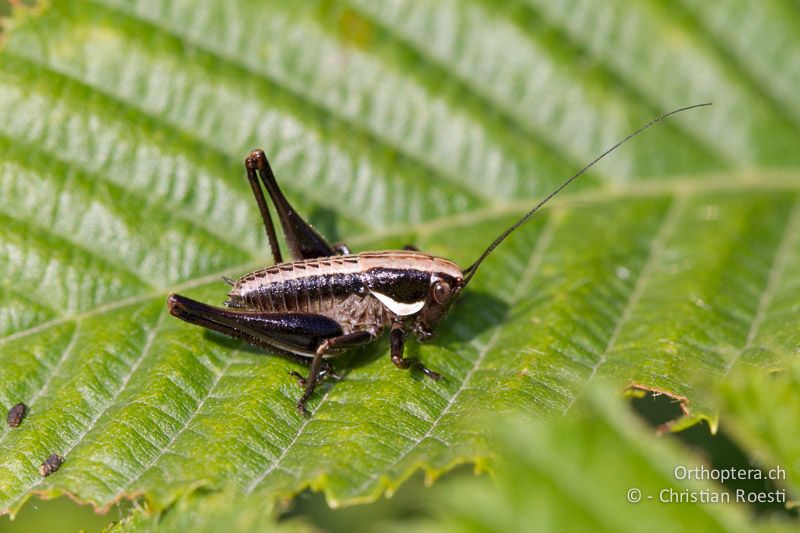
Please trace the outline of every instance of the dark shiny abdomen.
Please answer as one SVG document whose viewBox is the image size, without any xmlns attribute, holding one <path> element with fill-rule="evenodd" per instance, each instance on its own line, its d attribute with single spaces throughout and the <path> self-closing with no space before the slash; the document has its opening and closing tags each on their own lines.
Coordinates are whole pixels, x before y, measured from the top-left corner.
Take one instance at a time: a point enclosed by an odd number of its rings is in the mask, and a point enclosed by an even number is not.
<svg viewBox="0 0 800 533">
<path fill-rule="evenodd" d="M 251 273 L 237 281 L 230 293 L 226 305 L 233 308 L 267 312 L 298 312 L 319 314 L 340 322 L 345 333 L 367 329 L 379 333 L 388 318 L 383 305 L 369 292 L 355 256 L 343 256 L 283 264 Z"/>
</svg>

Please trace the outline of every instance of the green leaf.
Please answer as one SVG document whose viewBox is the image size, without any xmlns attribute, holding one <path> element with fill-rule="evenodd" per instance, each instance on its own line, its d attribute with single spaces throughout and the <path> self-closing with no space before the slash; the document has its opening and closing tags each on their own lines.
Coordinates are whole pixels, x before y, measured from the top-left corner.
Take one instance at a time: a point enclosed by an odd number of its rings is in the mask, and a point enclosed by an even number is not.
<svg viewBox="0 0 800 533">
<path fill-rule="evenodd" d="M 493 454 L 488 434 L 476 421 L 523 410 L 533 418 L 561 418 L 588 382 L 604 378 L 620 389 L 632 385 L 684 398 L 690 421 L 716 416 L 702 384 L 719 382 L 739 365 L 774 367 L 799 347 L 795 320 L 800 302 L 799 106 L 796 72 L 773 68 L 784 52 L 771 43 L 797 43 L 797 15 L 779 1 L 751 6 L 753 24 L 740 28 L 741 5 L 585 3 L 454 1 L 350 2 L 138 1 L 67 1 L 13 20 L 0 59 L 0 406 L 26 402 L 30 413 L 18 429 L 0 428 L 0 510 L 16 512 L 31 493 L 69 494 L 104 509 L 119 498 L 145 496 L 156 512 L 197 487 L 226 488 L 270 500 L 309 488 L 324 491 L 331 505 L 373 500 L 421 468 L 431 478 L 463 461 L 482 463 Z M 502 229 L 582 165 L 654 116 L 676 107 L 711 100 L 715 106 L 671 118 L 602 162 L 490 257 L 434 342 L 408 349 L 446 377 L 437 384 L 391 366 L 384 340 L 335 362 L 347 379 L 320 388 L 309 404 L 314 416 L 301 420 L 293 409 L 300 391 L 286 373 L 299 367 L 169 318 L 163 301 L 172 290 L 215 304 L 225 298 L 220 275 L 241 275 L 267 263 L 265 240 L 240 162 L 253 146 L 264 146 L 289 198 L 328 236 L 360 250 L 414 245 L 468 265 Z M 53 452 L 67 457 L 59 472 L 42 479 L 38 467 Z"/>
<path fill-rule="evenodd" d="M 430 510 L 435 519 L 414 524 L 414 531 L 494 532 L 517 531 L 620 531 L 643 530 L 672 531 L 751 531 L 757 523 L 749 521 L 745 509 L 724 486 L 710 480 L 684 479 L 683 468 L 689 471 L 703 466 L 677 442 L 658 438 L 614 395 L 595 388 L 583 398 L 574 416 L 537 427 L 517 422 L 505 423 L 500 438 L 503 460 L 493 477 L 494 485 L 482 478 L 446 480 L 435 489 Z"/>
<path fill-rule="evenodd" d="M 800 385 L 800 364 L 794 360 L 786 370 L 769 374 L 740 371 L 730 380 L 720 387 L 720 409 L 726 413 L 726 427 L 745 448 L 749 450 L 755 461 L 765 469 L 775 469 L 775 475 L 780 478 L 775 481 L 779 486 L 788 487 L 794 496 L 793 507 L 800 505 L 800 463 L 797 459 L 800 455 L 800 414 L 800 401 L 797 395 Z"/>
<path fill-rule="evenodd" d="M 796 489 L 792 442 L 799 425 L 789 414 L 795 411 L 796 374 L 785 372 L 770 375 L 741 371 L 714 399 L 723 401 L 720 417 L 727 431 L 739 420 L 761 435 L 755 442 L 736 429 L 737 440 L 760 459 L 748 468 L 762 467 L 763 475 L 780 463 L 788 467 L 785 480 L 774 481 L 775 485 L 752 492 L 737 488 L 734 481 L 719 482 L 719 468 L 713 479 L 704 478 L 713 466 L 679 438 L 657 436 L 613 391 L 595 385 L 577 401 L 572 415 L 546 424 L 530 424 L 523 420 L 485 420 L 486 427 L 497 436 L 497 461 L 492 464 L 493 476 L 473 476 L 464 469 L 439 481 L 434 488 L 424 490 L 417 481 L 408 484 L 388 502 L 321 512 L 306 499 L 280 520 L 281 526 L 301 527 L 303 523 L 286 517 L 312 515 L 316 524 L 334 532 L 348 528 L 360 531 L 506 532 L 511 531 L 615 531 L 647 528 L 660 531 L 795 531 L 795 521 L 782 514 L 759 515 L 746 499 L 760 494 L 777 498 L 786 497 L 788 506 Z M 137 509 L 131 518 L 119 522 L 113 531 L 168 530 L 214 530 L 224 522 L 228 531 L 252 531 L 256 517 L 262 517 L 262 527 L 275 527 L 263 502 L 251 496 L 243 498 L 225 491 L 209 495 L 199 492 L 184 498 L 160 517 L 147 514 L 145 509 Z M 778 451 L 779 460 L 775 463 L 773 452 Z"/>
<path fill-rule="evenodd" d="M 265 504 L 263 497 L 253 495 L 243 498 L 235 491 L 224 491 L 207 494 L 199 492 L 182 497 L 169 510 L 162 514 L 154 514 L 141 507 L 134 509 L 130 515 L 106 528 L 104 533 L 145 532 L 157 531 L 161 533 L 193 531 L 197 533 L 227 531 L 233 533 L 261 532 L 300 533 L 317 531 L 301 519 L 285 520 L 279 523 L 273 518 L 271 506 Z"/>
</svg>

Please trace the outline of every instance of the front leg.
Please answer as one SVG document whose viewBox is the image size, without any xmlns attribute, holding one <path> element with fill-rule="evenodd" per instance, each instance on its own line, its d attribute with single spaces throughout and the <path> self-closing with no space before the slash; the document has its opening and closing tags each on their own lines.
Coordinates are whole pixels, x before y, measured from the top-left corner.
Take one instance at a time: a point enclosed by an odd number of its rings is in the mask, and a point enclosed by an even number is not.
<svg viewBox="0 0 800 533">
<path fill-rule="evenodd" d="M 405 333 L 402 324 L 398 323 L 393 323 L 390 336 L 391 359 L 395 366 L 402 369 L 406 369 L 412 367 L 419 370 L 432 379 L 439 380 L 441 375 L 427 368 L 414 358 L 403 358 Z"/>
</svg>

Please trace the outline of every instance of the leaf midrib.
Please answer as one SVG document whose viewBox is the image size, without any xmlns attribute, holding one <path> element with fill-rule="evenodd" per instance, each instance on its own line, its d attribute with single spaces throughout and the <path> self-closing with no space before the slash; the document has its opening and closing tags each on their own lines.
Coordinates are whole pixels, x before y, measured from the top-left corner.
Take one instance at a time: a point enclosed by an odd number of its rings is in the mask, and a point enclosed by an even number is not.
<svg viewBox="0 0 800 533">
<path fill-rule="evenodd" d="M 637 189 L 607 188 L 576 192 L 565 192 L 560 195 L 558 202 L 547 208 L 558 210 L 572 208 L 585 203 L 610 203 L 627 198 L 635 199 L 674 195 L 697 195 L 713 193 L 737 193 L 753 191 L 786 190 L 800 191 L 800 169 L 754 169 L 732 175 L 715 173 L 676 178 L 651 179 L 636 185 Z M 454 228 L 476 224 L 486 220 L 497 219 L 516 214 L 521 214 L 534 205 L 534 200 L 527 199 L 500 203 L 463 214 L 459 214 L 433 219 L 421 224 L 408 224 L 357 235 L 346 241 L 350 246 L 358 246 L 403 235 L 413 234 L 419 237 Z M 82 312 L 56 318 L 0 338 L 0 346 L 16 339 L 68 322 L 92 317 L 127 306 L 166 296 L 169 293 L 198 287 L 217 280 L 221 277 L 245 273 L 264 266 L 266 260 L 254 260 L 185 281 L 170 287 L 159 288 L 144 294 L 123 299 L 107 302 Z M 756 176 L 766 176 L 759 180 Z"/>
<path fill-rule="evenodd" d="M 414 438 L 397 459 L 387 466 L 391 468 L 396 466 L 428 437 L 432 435 L 434 430 L 445 417 L 461 392 L 465 390 L 472 374 L 480 365 L 485 355 L 499 336 L 499 329 L 483 347 L 479 348 L 479 352 L 472 364 L 471 369 L 462 380 L 456 392 L 447 399 L 447 404 L 434 419 L 427 422 L 431 425 L 421 438 Z M 552 223 L 553 217 L 549 217 L 547 225 L 538 239 L 533 249 L 524 272 L 521 276 L 521 283 L 526 283 L 532 276 L 548 243 L 547 235 L 552 231 Z M 300 439 L 309 423 L 307 419 L 298 429 L 292 441 L 282 452 L 278 457 L 272 460 L 262 474 L 253 479 L 247 488 L 248 492 L 255 490 L 263 479 L 273 470 L 280 469 L 282 460 L 293 449 L 292 444 Z M 568 195 L 564 204 L 569 205 L 575 203 L 575 197 L 593 197 L 598 201 L 607 200 L 614 201 L 618 199 L 617 195 L 600 193 L 593 191 L 589 193 Z M 105 407 L 81 432 L 70 445 L 67 452 L 75 448 L 90 431 L 94 428 L 95 422 L 106 413 L 109 407 Z M 166 314 L 164 308 L 149 334 L 148 340 L 145 344 L 142 353 L 146 354 L 148 347 L 157 333 Z M 181 422 L 181 428 L 177 434 L 181 434 L 201 409 L 208 395 L 207 393 L 194 408 L 187 422 Z M 787 224 L 779 249 L 784 249 L 788 246 L 793 234 L 788 228 L 795 228 L 796 222 Z M 184 286 L 196 286 L 216 279 L 218 274 L 214 274 L 186 282 Z M 118 489 L 121 491 L 128 487 L 162 457 L 163 453 L 152 460 L 148 467 L 142 471 L 131 481 L 126 482 Z M 106 310 L 120 307 L 120 301 L 102 306 L 84 314 L 84 316 L 89 314 L 96 315 Z M 159 295 L 148 295 L 126 300 L 124 304 L 129 305 L 138 301 L 143 301 Z M 122 382 L 114 395 L 114 399 L 126 389 L 128 375 Z M 25 494 L 42 483 L 42 479 L 38 479 L 27 487 Z M 484 217 L 493 217 L 498 216 L 496 208 L 483 213 Z M 656 235 L 662 235 L 670 224 L 662 223 Z M 373 482 L 376 476 L 366 478 L 359 490 Z M 774 278 L 780 270 L 774 264 L 770 276 L 775 284 Z M 732 190 L 730 181 L 726 181 L 724 187 L 717 187 L 717 190 Z M 329 390 L 321 399 L 315 411 L 327 401 Z M 132 371 L 138 368 L 138 363 L 145 357 L 141 354 L 133 366 Z M 705 192 L 713 189 L 706 187 L 695 188 L 695 192 Z M 226 373 L 226 369 L 222 369 L 217 378 L 217 383 Z M 12 503 L 11 507 L 18 503 L 25 495 L 18 496 Z M 460 223 L 461 219 L 451 219 L 451 226 Z M 68 318 L 64 318 L 59 321 L 51 321 L 50 324 L 67 322 Z M 745 190 L 740 181 L 737 190 Z M 437 230 L 444 221 L 437 221 Z M 476 219 L 472 217 L 468 222 L 475 223 Z M 44 329 L 46 325 L 39 325 L 38 330 Z M 779 250 L 775 257 L 782 257 Z M 26 332 L 18 332 L 17 337 L 22 335 Z M 651 257 L 648 261 L 652 260 L 653 247 L 651 250 Z M 47 375 L 52 377 L 52 369 Z M 42 387 L 46 387 L 48 377 Z M 668 220 L 672 217 L 667 216 L 664 220 Z M 748 182 L 750 189 L 753 184 Z M 28 332 L 38 329 L 31 328 Z M 796 207 L 793 213 L 798 212 Z M 520 290 L 519 295 L 525 292 Z M 791 184 L 796 188 L 797 184 Z M 629 303 L 634 300 L 630 298 Z M 518 208 L 513 210 L 518 212 Z M 4 340 L 0 340 L 1 345 Z"/>
</svg>

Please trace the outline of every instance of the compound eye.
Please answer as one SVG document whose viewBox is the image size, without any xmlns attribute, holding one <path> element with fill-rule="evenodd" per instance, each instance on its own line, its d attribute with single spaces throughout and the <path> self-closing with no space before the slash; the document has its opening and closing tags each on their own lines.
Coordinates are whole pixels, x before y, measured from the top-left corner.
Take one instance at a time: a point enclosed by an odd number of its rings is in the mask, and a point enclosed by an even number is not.
<svg viewBox="0 0 800 533">
<path fill-rule="evenodd" d="M 438 281 L 433 288 L 433 298 L 438 304 L 443 305 L 447 303 L 450 298 L 451 294 L 451 289 L 449 284 L 443 281 Z"/>
</svg>

